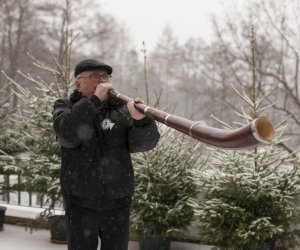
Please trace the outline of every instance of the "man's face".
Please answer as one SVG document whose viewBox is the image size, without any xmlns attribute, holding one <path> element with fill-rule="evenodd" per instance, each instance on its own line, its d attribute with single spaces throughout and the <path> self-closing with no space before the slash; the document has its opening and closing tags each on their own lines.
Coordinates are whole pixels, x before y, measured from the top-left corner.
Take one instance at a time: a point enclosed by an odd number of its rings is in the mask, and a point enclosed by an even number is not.
<svg viewBox="0 0 300 250">
<path fill-rule="evenodd" d="M 89 97 L 90 97 L 94 94 L 98 84 L 106 82 L 110 82 L 110 75 L 104 70 L 93 70 L 89 71 L 85 71 L 80 74 L 76 77 L 75 86 L 77 90 L 81 92 L 84 96 Z"/>
</svg>

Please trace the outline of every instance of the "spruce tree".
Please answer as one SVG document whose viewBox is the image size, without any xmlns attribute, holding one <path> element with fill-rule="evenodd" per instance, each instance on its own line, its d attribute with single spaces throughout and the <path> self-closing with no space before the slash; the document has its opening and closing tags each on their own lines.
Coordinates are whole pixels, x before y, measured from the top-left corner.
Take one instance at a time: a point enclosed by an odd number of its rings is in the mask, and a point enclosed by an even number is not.
<svg viewBox="0 0 300 250">
<path fill-rule="evenodd" d="M 193 176 L 192 169 L 204 165 L 204 160 L 202 156 L 203 148 L 196 141 L 192 141 L 186 136 L 175 131 L 160 124 L 159 129 L 161 136 L 157 146 L 153 150 L 143 153 L 133 154 L 133 160 L 135 171 L 135 193 L 133 198 L 132 207 L 133 228 L 136 233 L 141 236 L 148 236 L 159 235 L 165 238 L 172 236 L 174 234 L 181 234 L 191 222 L 194 213 L 192 208 L 187 202 L 189 198 L 196 197 L 197 193 L 196 179 Z"/>
<path fill-rule="evenodd" d="M 60 165 L 60 149 L 53 130 L 52 119 L 52 111 L 55 100 L 66 96 L 71 83 L 69 73 L 66 67 L 57 63 L 55 68 L 48 67 L 40 62 L 35 61 L 35 65 L 52 73 L 54 77 L 55 81 L 51 83 L 44 81 L 38 77 L 27 74 L 20 73 L 24 78 L 32 83 L 32 89 L 25 89 L 19 84 L 10 79 L 16 87 L 16 94 L 21 101 L 23 105 L 14 116 L 12 119 L 15 125 L 12 132 L 14 142 L 19 145 L 23 152 L 12 167 L 20 173 L 22 178 L 22 183 L 14 187 L 24 191 L 39 193 L 38 197 L 45 198 L 51 209 L 61 198 L 59 181 Z"/>
</svg>

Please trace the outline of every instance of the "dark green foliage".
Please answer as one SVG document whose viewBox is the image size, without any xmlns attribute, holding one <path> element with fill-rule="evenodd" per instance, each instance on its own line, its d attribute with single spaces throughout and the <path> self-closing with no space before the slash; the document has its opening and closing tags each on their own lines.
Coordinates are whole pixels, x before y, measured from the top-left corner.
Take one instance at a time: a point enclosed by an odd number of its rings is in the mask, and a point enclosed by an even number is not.
<svg viewBox="0 0 300 250">
<path fill-rule="evenodd" d="M 194 213 L 192 208 L 187 202 L 189 198 L 196 196 L 197 192 L 196 180 L 193 177 L 191 170 L 200 164 L 200 160 L 201 148 L 189 140 L 189 146 L 185 137 L 166 128 L 160 126 L 161 138 L 156 148 L 146 153 L 134 155 L 133 159 L 135 168 L 135 175 L 136 189 L 132 204 L 133 214 L 134 230 L 140 235 L 160 235 L 167 237 L 174 233 L 181 233 L 190 223 Z"/>
<path fill-rule="evenodd" d="M 299 210 L 296 205 L 296 196 L 300 191 L 300 168 L 299 161 L 275 147 L 259 151 L 235 152 L 219 151 L 215 153 L 213 162 L 210 167 L 210 174 L 202 173 L 200 186 L 205 194 L 205 199 L 194 207 L 200 222 L 200 234 L 203 239 L 210 243 L 224 247 L 227 249 L 256 249 L 259 243 L 269 241 L 276 243 L 276 249 L 293 249 L 296 245 L 297 241 L 298 231 L 293 229 L 293 225 L 298 222 L 299 214 Z"/>
</svg>

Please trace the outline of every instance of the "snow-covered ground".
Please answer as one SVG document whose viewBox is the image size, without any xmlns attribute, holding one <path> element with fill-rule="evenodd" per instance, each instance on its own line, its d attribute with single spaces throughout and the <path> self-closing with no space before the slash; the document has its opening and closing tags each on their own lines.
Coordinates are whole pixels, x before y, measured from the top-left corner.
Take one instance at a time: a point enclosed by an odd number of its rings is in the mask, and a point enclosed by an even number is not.
<svg viewBox="0 0 300 250">
<path fill-rule="evenodd" d="M 0 234 L 0 246 L 1 250 L 21 250 L 19 249 L 28 250 L 46 250 L 50 249 L 55 250 L 55 249 L 60 250 L 66 250 L 68 246 L 64 245 L 52 244 L 49 238 L 50 234 L 48 230 L 39 230 L 32 233 L 26 231 L 24 227 L 6 224 L 5 224 L 4 229 Z"/>
<path fill-rule="evenodd" d="M 0 249 L 3 250 L 56 250 L 67 250 L 67 245 L 62 245 L 54 244 L 50 242 L 50 232 L 43 229 L 31 232 L 25 230 L 26 227 L 7 224 L 4 224 L 4 230 L 0 234 Z M 35 218 L 37 214 L 44 210 L 43 208 L 37 208 L 31 207 L 6 204 L 0 201 L 0 206 L 7 206 L 6 215 L 11 216 L 26 218 Z M 171 242 L 171 250 L 211 250 L 212 247 L 204 245 L 181 242 Z M 138 242 L 132 241 L 129 244 L 129 250 L 139 250 Z M 62 210 L 57 210 L 57 215 L 63 212 Z"/>
<path fill-rule="evenodd" d="M 13 225 L 5 224 L 4 229 L 0 234 L 0 249 L 3 250 L 21 250 L 19 249 L 26 250 L 67 250 L 67 246 L 65 245 L 54 244 L 50 242 L 50 232 L 47 230 L 42 230 L 34 231 L 33 233 L 29 233 L 29 231 L 25 231 L 25 228 L 21 226 L 17 226 Z M 171 242 L 171 250 L 210 250 L 212 247 L 196 244 L 186 243 L 182 242 Z M 129 250 L 139 250 L 138 242 L 132 241 L 129 244 Z"/>
</svg>

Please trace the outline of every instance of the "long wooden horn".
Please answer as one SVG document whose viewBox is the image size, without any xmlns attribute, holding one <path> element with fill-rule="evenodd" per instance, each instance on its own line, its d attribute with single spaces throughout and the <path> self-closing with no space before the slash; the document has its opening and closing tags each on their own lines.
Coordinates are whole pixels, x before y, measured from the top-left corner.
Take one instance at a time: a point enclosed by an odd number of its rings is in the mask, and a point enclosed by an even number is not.
<svg viewBox="0 0 300 250">
<path fill-rule="evenodd" d="M 232 130 L 220 129 L 208 126 L 201 122 L 197 122 L 177 116 L 168 113 L 148 106 L 141 103 L 136 103 L 135 108 L 149 117 L 168 126 L 188 135 L 204 143 L 218 147 L 230 149 L 240 149 L 259 146 L 265 144 L 269 144 L 274 137 L 275 130 L 271 122 L 266 118 L 257 118 L 250 123 L 240 128 Z M 124 104 L 132 100 L 132 99 L 112 89 L 108 94 L 113 98 Z"/>
</svg>

